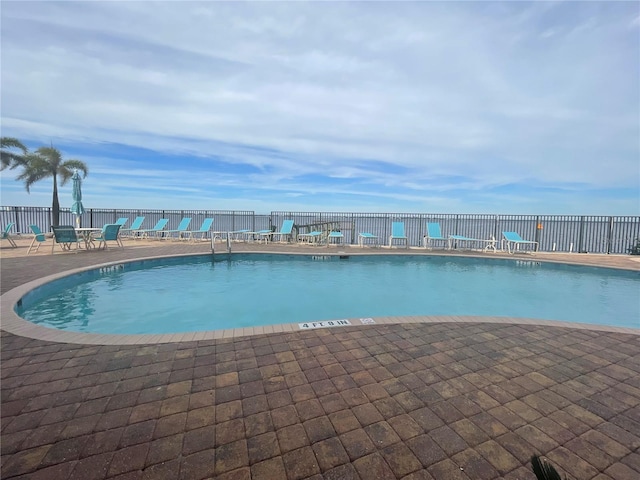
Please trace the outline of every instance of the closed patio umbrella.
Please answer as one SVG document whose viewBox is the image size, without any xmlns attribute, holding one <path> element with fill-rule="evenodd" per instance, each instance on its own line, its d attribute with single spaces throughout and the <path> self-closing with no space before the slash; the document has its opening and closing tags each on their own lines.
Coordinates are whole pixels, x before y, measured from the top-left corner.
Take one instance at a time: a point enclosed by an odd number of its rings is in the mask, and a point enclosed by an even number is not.
<svg viewBox="0 0 640 480">
<path fill-rule="evenodd" d="M 71 178 L 73 182 L 72 195 L 73 203 L 71 209 L 71 213 L 76 214 L 76 225 L 79 229 L 80 225 L 80 217 L 85 211 L 84 207 L 82 203 L 82 196 L 81 185 L 82 181 L 79 174 L 77 168 Z"/>
</svg>

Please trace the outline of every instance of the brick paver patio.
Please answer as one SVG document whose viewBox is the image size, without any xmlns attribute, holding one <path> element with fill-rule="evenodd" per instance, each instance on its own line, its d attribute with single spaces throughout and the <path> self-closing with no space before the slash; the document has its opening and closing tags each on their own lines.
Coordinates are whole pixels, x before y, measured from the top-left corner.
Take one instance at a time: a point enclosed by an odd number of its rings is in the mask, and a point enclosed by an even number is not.
<svg viewBox="0 0 640 480">
<path fill-rule="evenodd" d="M 1 397 L 1 454 L 3 479 L 282 479 L 534 479 L 528 462 L 533 453 L 545 455 L 559 469 L 573 479 L 640 479 L 640 335 L 535 325 L 445 322 L 348 327 L 191 342 L 128 346 L 77 345 L 29 339 L 2 331 Z M 107 261 L 169 253 L 207 251 L 207 245 L 126 243 L 125 250 L 27 256 L 2 248 L 1 292 L 50 273 Z M 639 265 L 622 256 L 595 262 L 634 267 Z M 247 245 L 234 245 L 234 249 L 255 249 Z"/>
</svg>

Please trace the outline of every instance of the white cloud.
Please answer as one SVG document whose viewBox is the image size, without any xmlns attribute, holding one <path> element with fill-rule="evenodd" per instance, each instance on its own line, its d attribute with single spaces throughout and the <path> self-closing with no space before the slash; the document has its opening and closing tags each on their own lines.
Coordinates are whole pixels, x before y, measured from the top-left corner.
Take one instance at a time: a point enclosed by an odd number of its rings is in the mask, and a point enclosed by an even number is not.
<svg viewBox="0 0 640 480">
<path fill-rule="evenodd" d="M 627 27 L 638 24 L 638 5 L 573 2 L 494 3 L 382 2 L 279 2 L 105 2 L 61 3 L 2 2 L 2 132 L 44 143 L 52 138 L 86 142 L 110 142 L 207 158 L 212 156 L 234 165 L 247 164 L 263 169 L 262 184 L 308 175 L 327 175 L 334 178 L 359 180 L 359 189 L 373 184 L 381 204 L 394 196 L 408 205 L 423 193 L 418 186 L 429 183 L 431 189 L 480 191 L 499 184 L 535 181 L 550 185 L 580 184 L 596 188 L 637 188 L 638 141 L 640 133 L 640 79 L 635 67 L 640 50 L 637 32 Z M 141 171 L 153 188 L 170 188 L 172 178 L 155 185 L 160 166 L 148 164 Z M 386 171 L 367 168 L 367 160 L 389 165 Z M 242 177 L 218 175 L 233 184 L 244 185 Z M 464 178 L 439 184 L 442 175 Z M 298 195 L 295 185 L 288 183 L 289 194 Z M 321 189 L 301 182 L 299 189 Z M 396 189 L 409 189 L 405 199 Z"/>
</svg>

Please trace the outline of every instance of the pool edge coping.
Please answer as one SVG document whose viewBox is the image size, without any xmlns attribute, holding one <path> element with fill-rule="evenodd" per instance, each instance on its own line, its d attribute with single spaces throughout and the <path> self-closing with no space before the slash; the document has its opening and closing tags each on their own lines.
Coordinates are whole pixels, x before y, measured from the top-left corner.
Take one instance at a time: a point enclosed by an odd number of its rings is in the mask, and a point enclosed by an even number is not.
<svg viewBox="0 0 640 480">
<path fill-rule="evenodd" d="M 95 345 L 142 345 L 232 338 L 263 334 L 301 332 L 306 330 L 299 327 L 299 322 L 219 330 L 157 334 L 107 334 L 74 332 L 39 326 L 21 318 L 15 313 L 15 305 L 28 292 L 49 282 L 75 274 L 121 264 L 171 258 L 208 255 L 205 253 L 187 253 L 179 254 L 161 255 L 114 261 L 71 269 L 29 281 L 10 290 L 0 296 L 0 330 L 20 336 L 40 340 L 72 344 Z M 325 320 L 324 322 L 347 320 L 351 322 L 350 327 L 411 323 L 495 323 L 517 325 L 549 326 L 636 335 L 640 335 L 640 329 L 583 323 L 512 317 L 488 316 L 458 316 L 426 315 L 424 316 L 399 316 L 371 317 L 375 323 L 363 323 L 362 319 L 354 318 Z M 310 255 L 310 252 L 286 252 L 244 251 L 239 253 Z M 342 252 L 332 252 L 327 255 L 338 255 Z M 329 328 L 343 328 L 337 325 Z M 358 255 L 365 252 L 349 253 Z M 601 268 L 612 268 L 600 265 Z M 552 263 L 566 263 L 557 261 Z M 542 262 L 546 260 L 536 259 Z"/>
</svg>

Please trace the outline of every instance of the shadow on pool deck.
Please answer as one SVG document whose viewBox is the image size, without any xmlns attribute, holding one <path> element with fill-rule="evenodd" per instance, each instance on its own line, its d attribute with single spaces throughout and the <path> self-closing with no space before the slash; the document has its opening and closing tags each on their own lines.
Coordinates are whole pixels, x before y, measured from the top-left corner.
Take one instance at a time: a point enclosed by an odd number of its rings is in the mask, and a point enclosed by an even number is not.
<svg viewBox="0 0 640 480">
<path fill-rule="evenodd" d="M 238 338 L 137 346 L 91 346 L 40 341 L 1 332 L 2 479 L 224 479 L 430 479 L 535 479 L 528 462 L 533 453 L 546 455 L 562 472 L 575 479 L 636 479 L 640 474 L 640 335 L 546 326 L 443 322 L 428 324 L 378 325 L 259 335 Z M 2 249 L 1 292 L 47 274 L 108 261 L 165 254 L 207 252 L 209 245 L 125 243 L 126 249 L 24 257 L 25 248 Z M 538 255 L 534 258 L 638 268 L 638 263 L 626 256 Z M 315 251 L 308 247 L 268 246 L 285 251 Z M 254 245 L 234 244 L 234 250 L 265 249 Z M 321 248 L 318 252 L 340 250 Z"/>
</svg>

